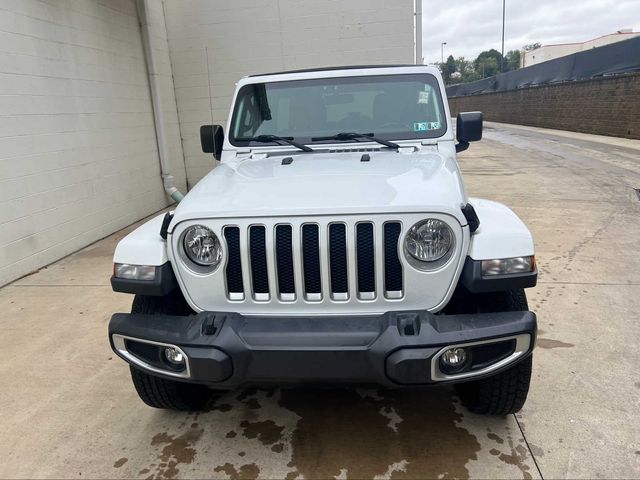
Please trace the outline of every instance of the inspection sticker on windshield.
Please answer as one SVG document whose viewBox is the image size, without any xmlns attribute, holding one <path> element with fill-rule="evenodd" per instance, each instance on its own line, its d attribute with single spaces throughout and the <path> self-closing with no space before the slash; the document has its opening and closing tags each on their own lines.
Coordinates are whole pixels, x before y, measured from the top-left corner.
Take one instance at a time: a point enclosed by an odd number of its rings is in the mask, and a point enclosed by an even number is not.
<svg viewBox="0 0 640 480">
<path fill-rule="evenodd" d="M 413 131 L 417 132 L 420 131 L 436 130 L 440 128 L 440 122 L 414 122 L 413 125 Z"/>
<path fill-rule="evenodd" d="M 427 91 L 419 91 L 418 94 L 418 104 L 428 104 L 429 102 L 429 92 Z"/>
</svg>

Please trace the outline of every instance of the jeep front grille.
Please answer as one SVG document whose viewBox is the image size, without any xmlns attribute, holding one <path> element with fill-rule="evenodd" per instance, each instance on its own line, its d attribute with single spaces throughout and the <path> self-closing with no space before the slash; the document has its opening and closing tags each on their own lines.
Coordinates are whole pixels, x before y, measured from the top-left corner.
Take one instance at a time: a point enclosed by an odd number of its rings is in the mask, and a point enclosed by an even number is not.
<svg viewBox="0 0 640 480">
<path fill-rule="evenodd" d="M 223 228 L 228 258 L 225 268 L 226 288 L 229 300 L 252 300 L 258 302 L 271 301 L 275 298 L 282 302 L 294 302 L 303 298 L 306 302 L 335 301 L 371 301 L 377 298 L 398 299 L 403 296 L 403 270 L 398 254 L 401 225 L 397 220 L 379 223 L 363 221 L 353 224 L 340 222 L 320 223 L 312 222 L 296 224 L 280 223 L 273 225 L 253 224 L 245 228 L 229 225 Z M 249 264 L 243 266 L 243 258 Z M 247 280 L 242 273 L 250 275 Z"/>
</svg>

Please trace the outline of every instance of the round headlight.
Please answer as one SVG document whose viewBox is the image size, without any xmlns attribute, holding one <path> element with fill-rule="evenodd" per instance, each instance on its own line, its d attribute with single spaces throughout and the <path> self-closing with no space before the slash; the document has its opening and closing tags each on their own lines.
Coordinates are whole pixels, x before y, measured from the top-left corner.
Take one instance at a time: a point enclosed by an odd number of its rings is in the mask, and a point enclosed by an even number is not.
<svg viewBox="0 0 640 480">
<path fill-rule="evenodd" d="M 183 239 L 184 250 L 188 258 L 193 262 L 198 265 L 215 268 L 220 262 L 222 258 L 222 250 L 220 242 L 217 236 L 207 227 L 200 225 L 196 225 L 188 228 L 185 233 Z"/>
<path fill-rule="evenodd" d="M 411 227 L 405 238 L 405 247 L 407 252 L 415 259 L 422 262 L 433 262 L 442 259 L 451 250 L 454 239 L 453 233 L 449 226 L 444 222 L 437 219 L 427 219 L 417 223 Z"/>
</svg>

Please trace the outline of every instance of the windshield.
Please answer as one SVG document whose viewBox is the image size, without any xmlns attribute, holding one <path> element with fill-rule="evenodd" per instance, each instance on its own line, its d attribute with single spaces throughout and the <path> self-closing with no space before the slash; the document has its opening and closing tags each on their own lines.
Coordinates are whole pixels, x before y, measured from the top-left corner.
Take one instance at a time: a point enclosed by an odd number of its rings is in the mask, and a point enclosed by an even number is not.
<svg viewBox="0 0 640 480">
<path fill-rule="evenodd" d="M 311 79 L 245 85 L 240 90 L 237 97 L 230 132 L 230 142 L 237 146 L 260 145 L 250 139 L 263 135 L 273 135 L 289 138 L 304 144 L 335 142 L 335 140 L 311 140 L 316 137 L 331 136 L 341 132 L 354 132 L 372 134 L 381 139 L 388 140 L 431 138 L 442 136 L 446 130 L 446 121 L 440 92 L 436 78 L 429 74 L 388 75 Z"/>
</svg>

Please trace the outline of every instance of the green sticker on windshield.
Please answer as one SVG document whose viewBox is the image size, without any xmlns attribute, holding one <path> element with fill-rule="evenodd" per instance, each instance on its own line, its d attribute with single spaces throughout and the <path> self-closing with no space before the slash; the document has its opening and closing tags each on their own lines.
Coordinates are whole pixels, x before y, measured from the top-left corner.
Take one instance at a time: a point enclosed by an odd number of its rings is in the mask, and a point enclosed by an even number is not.
<svg viewBox="0 0 640 480">
<path fill-rule="evenodd" d="M 413 125 L 413 131 L 416 132 L 423 131 L 436 130 L 440 128 L 440 122 L 414 122 Z"/>
</svg>

